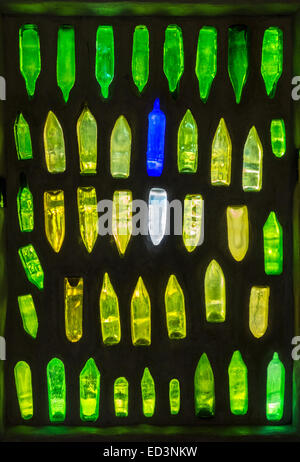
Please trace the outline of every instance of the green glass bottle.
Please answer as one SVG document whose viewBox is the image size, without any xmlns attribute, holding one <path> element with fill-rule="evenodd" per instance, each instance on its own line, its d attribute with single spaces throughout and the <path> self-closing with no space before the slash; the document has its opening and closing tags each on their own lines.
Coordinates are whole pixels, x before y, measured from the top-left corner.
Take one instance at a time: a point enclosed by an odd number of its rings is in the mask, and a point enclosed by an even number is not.
<svg viewBox="0 0 300 462">
<path fill-rule="evenodd" d="M 200 194 L 186 194 L 184 201 L 184 206 L 183 229 L 183 241 L 186 248 L 188 252 L 192 252 L 199 246 L 203 243 L 204 239 L 204 200 Z"/>
<path fill-rule="evenodd" d="M 20 113 L 17 117 L 14 124 L 14 132 L 15 142 L 17 154 L 19 160 L 23 160 L 32 159 L 33 156 L 30 130 L 29 126 L 22 113 Z"/>
<path fill-rule="evenodd" d="M 44 273 L 38 257 L 36 252 L 32 244 L 29 244 L 19 249 L 18 253 L 25 272 L 28 279 L 31 283 L 35 285 L 41 290 L 44 288 Z"/>
<path fill-rule="evenodd" d="M 31 293 L 26 295 L 18 296 L 18 303 L 24 329 L 31 337 L 36 338 L 38 329 L 38 320 L 37 316 L 34 302 Z"/>
<path fill-rule="evenodd" d="M 57 53 L 57 83 L 62 92 L 63 97 L 65 102 L 67 102 L 69 98 L 69 94 L 74 85 L 75 81 L 75 34 L 74 27 L 69 25 L 62 25 L 58 30 Z"/>
<path fill-rule="evenodd" d="M 263 229 L 264 249 L 264 253 L 265 273 L 268 275 L 278 275 L 282 273 L 283 267 L 283 233 L 282 228 L 277 218 L 276 214 L 272 211 L 269 215 L 264 225 Z"/>
<path fill-rule="evenodd" d="M 31 370 L 29 365 L 24 361 L 20 361 L 16 363 L 14 369 L 15 383 L 16 387 L 17 395 L 21 416 L 24 420 L 28 420 L 32 418 L 33 414 L 33 404 L 32 383 Z"/>
<path fill-rule="evenodd" d="M 25 24 L 20 28 L 19 33 L 19 44 L 20 66 L 20 70 L 23 77 L 25 81 L 27 93 L 32 98 L 35 92 L 37 78 L 38 78 L 41 71 L 41 66 L 40 45 L 38 29 L 36 25 L 32 24 Z"/>
<path fill-rule="evenodd" d="M 234 91 L 236 99 L 236 103 L 239 104 L 241 100 L 242 92 L 247 80 L 248 74 L 249 63 L 248 38 L 248 34 L 247 27 L 243 26 L 234 26 L 229 28 L 228 35 L 228 69 L 229 75 Z"/>
<path fill-rule="evenodd" d="M 132 74 L 133 80 L 139 91 L 141 93 L 146 85 L 148 81 L 149 75 L 149 31 L 145 25 L 139 25 L 135 27 L 133 38 L 132 63 Z"/>
<path fill-rule="evenodd" d="M 205 26 L 200 29 L 199 33 L 197 49 L 196 62 L 195 72 L 199 82 L 199 91 L 201 100 L 205 103 L 209 96 L 212 84 L 217 72 L 217 32 L 216 28 L 209 26 Z"/>
<path fill-rule="evenodd" d="M 178 380 L 174 378 L 170 380 L 169 385 L 169 393 L 170 411 L 171 415 L 176 415 L 179 413 L 180 409 L 180 384 Z"/>
<path fill-rule="evenodd" d="M 98 419 L 99 415 L 100 387 L 100 373 L 96 364 L 93 358 L 89 358 L 87 361 L 80 374 L 79 380 L 80 396 L 80 416 L 81 420 L 94 422 Z"/>
<path fill-rule="evenodd" d="M 266 402 L 266 416 L 269 421 L 278 421 L 282 419 L 284 408 L 285 381 L 285 370 L 284 366 L 280 360 L 278 355 L 279 354 L 275 352 L 272 359 L 269 364 L 267 370 L 267 379 Z"/>
<path fill-rule="evenodd" d="M 286 152 L 286 133 L 285 124 L 283 119 L 276 119 L 272 120 L 270 129 L 271 135 L 271 141 L 272 151 L 274 155 L 278 158 L 280 158 L 284 156 Z"/>
<path fill-rule="evenodd" d="M 198 130 L 196 122 L 190 110 L 188 109 L 185 114 L 180 124 L 178 132 L 177 155 L 178 171 L 181 173 L 196 173 L 198 164 Z"/>
<path fill-rule="evenodd" d="M 95 74 L 97 80 L 100 86 L 103 98 L 107 99 L 109 95 L 109 87 L 114 78 L 114 35 L 112 26 L 107 25 L 103 25 L 98 27 L 97 31 L 96 42 Z"/>
<path fill-rule="evenodd" d="M 152 376 L 147 366 L 144 370 L 143 376 L 141 382 L 142 401 L 143 405 L 143 413 L 145 417 L 152 417 L 154 413 L 155 409 L 155 402 L 156 398 L 155 391 L 155 384 Z"/>
<path fill-rule="evenodd" d="M 128 415 L 128 382 L 126 378 L 124 377 L 120 377 L 115 380 L 114 385 L 114 401 L 115 415 L 118 417 L 127 417 Z"/>
<path fill-rule="evenodd" d="M 24 186 L 21 186 L 18 192 L 17 199 L 17 204 L 19 223 L 20 228 L 21 232 L 29 232 L 33 231 L 34 227 L 34 214 L 33 201 L 33 197 L 28 185 Z"/>
<path fill-rule="evenodd" d="M 214 374 L 207 356 L 204 352 L 200 358 L 200 359 L 196 368 L 194 379 L 195 412 L 197 416 L 202 417 L 210 417 L 214 415 L 215 411 L 215 395 Z"/>
<path fill-rule="evenodd" d="M 169 90 L 173 93 L 178 87 L 178 85 L 184 70 L 184 54 L 182 32 L 180 27 L 176 25 L 170 25 L 166 28 L 165 33 L 164 49 L 163 58 L 163 69 L 169 85 Z"/>
<path fill-rule="evenodd" d="M 271 98 L 273 98 L 275 94 L 278 82 L 282 74 L 283 68 L 283 33 L 281 29 L 277 27 L 271 27 L 266 29 L 264 33 L 262 48 L 261 71 L 262 76 L 265 84 L 267 95 Z"/>
<path fill-rule="evenodd" d="M 65 371 L 64 365 L 61 360 L 57 358 L 53 358 L 48 362 L 47 369 L 48 403 L 49 401 L 49 418 L 51 422 L 62 422 L 65 420 L 66 412 L 66 394 Z"/>
<path fill-rule="evenodd" d="M 229 381 L 230 407 L 232 414 L 237 415 L 243 415 L 247 413 L 248 407 L 248 387 L 247 368 L 245 364 L 239 351 L 235 351 L 232 356 L 228 369 Z"/>
</svg>

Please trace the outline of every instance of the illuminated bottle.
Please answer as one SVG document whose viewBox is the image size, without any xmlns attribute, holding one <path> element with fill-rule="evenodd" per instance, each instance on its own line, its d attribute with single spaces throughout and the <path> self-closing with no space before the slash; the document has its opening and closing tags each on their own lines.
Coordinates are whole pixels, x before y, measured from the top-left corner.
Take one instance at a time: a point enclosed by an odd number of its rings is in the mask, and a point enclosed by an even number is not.
<svg viewBox="0 0 300 462">
<path fill-rule="evenodd" d="M 168 282 L 165 292 L 165 304 L 167 325 L 168 335 L 170 339 L 181 339 L 186 337 L 186 325 L 185 302 L 184 295 L 182 290 L 175 275 L 171 275 Z"/>
<path fill-rule="evenodd" d="M 45 158 L 48 171 L 51 173 L 63 173 L 66 169 L 66 165 L 65 146 L 64 137 L 61 125 L 53 112 L 49 111 L 44 128 L 44 134 L 43 132 L 44 142 Z"/>
<path fill-rule="evenodd" d="M 161 175 L 163 170 L 164 160 L 165 138 L 166 118 L 165 114 L 161 111 L 160 106 L 160 102 L 157 98 L 154 103 L 153 110 L 149 113 L 148 118 L 148 130 L 147 153 L 147 170 L 148 176 L 152 177 L 156 177 Z"/>
<path fill-rule="evenodd" d="M 196 368 L 194 379 L 194 388 L 195 410 L 196 415 L 200 417 L 210 417 L 214 415 L 215 411 L 215 395 L 214 376 L 212 368 L 207 356 L 206 353 L 203 353 L 200 358 L 200 359 Z"/>
<path fill-rule="evenodd" d="M 62 422 L 65 420 L 66 412 L 66 394 L 65 371 L 64 365 L 61 360 L 57 358 L 53 358 L 48 362 L 47 369 L 48 400 L 49 404 L 49 418 L 51 422 Z"/>
<path fill-rule="evenodd" d="M 65 312 L 65 330 L 67 339 L 71 342 L 76 342 L 80 340 L 82 336 L 83 308 L 83 278 L 64 278 L 64 290 Z"/>
<path fill-rule="evenodd" d="M 267 370 L 267 379 L 266 402 L 266 416 L 269 421 L 278 421 L 282 419 L 284 408 L 285 380 L 285 370 L 284 366 L 280 360 L 278 355 L 279 354 L 275 352 L 272 359 L 269 364 Z"/>
<path fill-rule="evenodd" d="M 284 156 L 286 152 L 286 133 L 285 124 L 283 119 L 276 119 L 272 120 L 270 129 L 271 135 L 271 141 L 272 151 L 274 155 L 278 158 L 280 158 Z"/>
<path fill-rule="evenodd" d="M 26 295 L 18 296 L 18 303 L 24 329 L 31 337 L 36 338 L 38 329 L 38 320 L 34 303 L 31 293 Z"/>
<path fill-rule="evenodd" d="M 265 273 L 268 275 L 278 275 L 282 273 L 283 267 L 283 233 L 282 228 L 276 216 L 275 212 L 271 211 L 265 223 L 263 228 L 264 250 L 264 259 Z"/>
<path fill-rule="evenodd" d="M 152 417 L 154 413 L 155 409 L 155 402 L 156 398 L 155 391 L 155 384 L 152 376 L 147 366 L 144 370 L 143 376 L 141 382 L 142 401 L 143 405 L 143 413 L 145 417 Z"/>
<path fill-rule="evenodd" d="M 248 210 L 247 206 L 227 206 L 227 223 L 228 245 L 230 251 L 234 259 L 239 262 L 243 260 L 248 250 L 249 244 L 249 229 L 248 214 Z"/>
<path fill-rule="evenodd" d="M 209 322 L 219 323 L 220 322 L 224 322 L 226 317 L 226 293 L 225 280 L 224 275 L 222 269 L 218 263 L 213 259 L 208 266 L 205 275 L 205 294 L 206 316 L 206 320 Z"/>
<path fill-rule="evenodd" d="M 114 401 L 115 415 L 118 417 L 127 417 L 128 415 L 128 382 L 126 378 L 124 377 L 120 377 L 115 380 L 114 385 Z"/>
<path fill-rule="evenodd" d="M 107 25 L 103 25 L 98 27 L 97 31 L 96 42 L 95 74 L 97 80 L 100 86 L 103 98 L 108 98 L 109 94 L 109 87 L 114 78 L 114 35 L 112 26 Z"/>
<path fill-rule="evenodd" d="M 209 96 L 212 84 L 217 72 L 217 32 L 216 28 L 209 26 L 205 26 L 200 29 L 199 33 L 197 49 L 196 64 L 195 70 L 199 83 L 199 91 L 201 100 L 205 103 Z"/>
<path fill-rule="evenodd" d="M 129 125 L 125 117 L 122 114 L 117 120 L 112 131 L 111 137 L 110 152 L 110 165 L 111 175 L 115 178 L 128 178 L 130 173 L 131 144 L 131 130 Z"/>
<path fill-rule="evenodd" d="M 149 73 L 149 31 L 145 25 L 139 25 L 135 27 L 133 38 L 132 63 L 132 74 L 133 80 L 139 91 L 141 93 L 148 81 Z"/>
<path fill-rule="evenodd" d="M 244 191 L 260 191 L 262 187 L 263 154 L 263 150 L 261 142 L 255 127 L 253 126 L 250 131 L 244 147 L 243 158 L 243 172 L 242 183 Z"/>
<path fill-rule="evenodd" d="M 75 81 L 75 34 L 74 27 L 69 25 L 61 25 L 58 30 L 57 53 L 57 82 L 58 86 L 61 90 L 63 95 L 64 101 L 67 102 L 69 98 L 69 94 L 74 85 Z"/>
<path fill-rule="evenodd" d="M 79 379 L 80 397 L 80 417 L 82 421 L 89 421 L 94 422 L 98 419 L 99 415 L 100 387 L 100 373 L 98 368 L 93 358 L 89 358 L 81 371 Z"/>
<path fill-rule="evenodd" d="M 243 415 L 247 413 L 248 409 L 248 387 L 247 368 L 245 364 L 239 351 L 235 351 L 232 356 L 231 361 L 228 368 L 229 382 L 230 406 L 231 413 L 235 415 Z"/>
<path fill-rule="evenodd" d="M 88 252 L 91 253 L 92 251 L 98 236 L 98 223 L 97 200 L 96 191 L 94 187 L 78 187 L 77 192 L 77 199 L 79 219 L 79 223 L 80 233 L 84 244 Z"/>
<path fill-rule="evenodd" d="M 183 41 L 181 28 L 176 25 L 170 25 L 166 28 L 165 33 L 164 49 L 163 58 L 163 69 L 166 77 L 168 81 L 169 87 L 170 92 L 174 92 L 177 88 L 182 75 L 184 70 L 184 58 Z"/>
<path fill-rule="evenodd" d="M 27 420 L 31 419 L 33 415 L 33 404 L 32 387 L 32 383 L 31 370 L 29 365 L 24 361 L 20 361 L 15 364 L 14 371 L 16 389 L 20 412 L 22 419 Z"/>
<path fill-rule="evenodd" d="M 265 84 L 267 94 L 270 98 L 274 97 L 276 90 L 277 84 L 282 74 L 283 66 L 283 34 L 281 29 L 277 27 L 271 27 L 265 30 L 262 47 L 261 73 Z"/>
<path fill-rule="evenodd" d="M 180 384 L 178 380 L 178 379 L 173 378 L 175 379 L 170 380 L 169 385 L 169 393 L 170 411 L 171 415 L 176 415 L 179 413 L 180 409 Z"/>
<path fill-rule="evenodd" d="M 153 188 L 150 190 L 148 203 L 149 213 L 148 221 L 149 223 L 149 234 L 153 244 L 156 246 L 159 245 L 165 235 L 167 223 L 167 211 L 168 205 L 167 198 L 167 194 L 165 190 L 160 188 Z"/>
<path fill-rule="evenodd" d="M 34 214 L 33 201 L 33 197 L 28 185 L 20 186 L 17 197 L 17 204 L 18 214 L 20 229 L 23 232 L 29 232 L 33 231 L 34 227 Z"/>
<path fill-rule="evenodd" d="M 101 327 L 103 343 L 106 345 L 113 345 L 119 343 L 121 338 L 121 330 L 118 298 L 111 283 L 110 279 L 107 273 L 104 274 L 102 289 L 100 294 L 100 298 L 99 302 L 100 306 L 100 313 Z"/>
<path fill-rule="evenodd" d="M 180 124 L 178 132 L 177 156 L 178 170 L 181 173 L 196 173 L 198 164 L 198 130 L 196 122 L 190 110 L 188 109 L 185 114 Z"/>
<path fill-rule="evenodd" d="M 183 231 L 183 241 L 186 248 L 188 252 L 193 252 L 198 246 L 202 244 L 204 240 L 204 202 L 200 194 L 189 194 L 185 196 L 184 203 Z"/>
<path fill-rule="evenodd" d="M 249 61 L 249 55 L 248 34 L 247 27 L 243 26 L 233 26 L 229 28 L 228 35 L 228 69 L 229 75 L 235 95 L 236 99 L 236 103 L 239 104 L 241 100 L 242 92 L 247 80 L 248 75 Z"/>
<path fill-rule="evenodd" d="M 221 185 L 229 186 L 231 181 L 231 165 L 232 145 L 230 136 L 224 119 L 221 118 L 216 132 L 212 143 L 211 166 L 211 181 L 212 185 L 217 186 Z"/>
<path fill-rule="evenodd" d="M 65 217 L 64 194 L 64 190 L 56 190 L 54 191 L 46 191 L 44 194 L 44 211 L 45 231 L 47 239 L 54 251 L 57 253 L 59 252 L 63 243 L 65 235 Z"/>
<path fill-rule="evenodd" d="M 17 154 L 19 160 L 23 160 L 32 159 L 33 156 L 30 130 L 29 126 L 22 113 L 20 113 L 17 117 L 14 124 L 14 132 L 15 142 Z"/>
<path fill-rule="evenodd" d="M 151 344 L 151 304 L 149 295 L 143 281 L 141 277 L 139 277 L 138 281 L 133 294 L 131 301 L 131 332 L 132 342 L 134 346 L 147 346 Z"/>
<path fill-rule="evenodd" d="M 29 281 L 41 290 L 44 288 L 44 273 L 40 263 L 39 259 L 35 250 L 32 244 L 30 244 L 20 248 L 18 252 L 22 264 L 27 277 Z"/>
<path fill-rule="evenodd" d="M 112 228 L 113 234 L 120 256 L 123 256 L 125 253 L 132 234 L 132 195 L 131 191 L 115 191 L 113 197 L 113 205 Z"/>
<path fill-rule="evenodd" d="M 269 301 L 270 291 L 270 287 L 263 287 L 255 286 L 251 288 L 249 307 L 249 326 L 250 330 L 254 337 L 259 338 L 263 336 L 267 330 L 268 324 Z"/>
<path fill-rule="evenodd" d="M 78 146 L 80 165 L 80 174 L 97 174 L 97 123 L 94 117 L 87 107 L 85 106 L 77 122 L 77 134 Z"/>
<path fill-rule="evenodd" d="M 38 78 L 41 71 L 41 66 L 40 45 L 38 29 L 36 25 L 30 24 L 25 24 L 20 28 L 19 33 L 19 43 L 20 65 L 20 70 L 23 77 L 25 81 L 27 93 L 31 98 L 35 92 L 37 78 Z"/>
</svg>

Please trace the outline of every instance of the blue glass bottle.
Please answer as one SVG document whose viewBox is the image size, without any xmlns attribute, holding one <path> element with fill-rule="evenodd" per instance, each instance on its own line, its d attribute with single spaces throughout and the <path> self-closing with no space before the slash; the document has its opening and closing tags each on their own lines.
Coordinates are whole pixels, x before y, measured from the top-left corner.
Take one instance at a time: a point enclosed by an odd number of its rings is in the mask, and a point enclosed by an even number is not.
<svg viewBox="0 0 300 462">
<path fill-rule="evenodd" d="M 147 170 L 148 176 L 153 177 L 159 177 L 162 173 L 164 161 L 165 132 L 166 122 L 166 117 L 164 113 L 160 110 L 160 102 L 157 98 L 154 103 L 153 109 L 150 113 L 148 117 L 148 132 L 147 155 Z"/>
</svg>

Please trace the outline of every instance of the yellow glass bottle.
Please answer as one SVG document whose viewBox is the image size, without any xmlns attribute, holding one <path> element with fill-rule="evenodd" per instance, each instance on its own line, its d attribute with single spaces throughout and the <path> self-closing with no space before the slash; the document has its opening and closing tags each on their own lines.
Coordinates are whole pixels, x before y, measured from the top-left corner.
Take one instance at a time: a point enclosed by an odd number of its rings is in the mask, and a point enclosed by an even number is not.
<svg viewBox="0 0 300 462">
<path fill-rule="evenodd" d="M 63 131 L 61 126 L 57 118 L 53 112 L 49 111 L 45 124 L 44 129 L 44 143 L 45 157 L 47 168 L 50 173 L 61 173 L 66 170 L 66 166 L 65 145 Z"/>
<path fill-rule="evenodd" d="M 125 117 L 122 114 L 117 120 L 112 131 L 111 137 L 110 154 L 110 163 L 111 175 L 115 178 L 128 178 L 130 173 L 131 145 L 132 138 L 131 134 L 131 130 L 129 125 Z"/>
<path fill-rule="evenodd" d="M 102 290 L 100 296 L 100 311 L 101 327 L 103 343 L 106 345 L 113 345 L 119 343 L 121 338 L 121 330 L 118 298 L 111 283 L 110 279 L 107 273 L 105 273 L 103 280 Z"/>
<path fill-rule="evenodd" d="M 186 337 L 186 325 L 185 302 L 184 295 L 182 290 L 175 275 L 171 275 L 168 282 L 165 293 L 165 304 L 167 324 L 168 335 L 170 339 L 181 339 Z"/>
<path fill-rule="evenodd" d="M 230 251 L 234 259 L 239 262 L 243 260 L 248 250 L 249 244 L 249 229 L 248 214 L 248 210 L 247 206 L 227 206 L 227 223 L 228 245 Z"/>
<path fill-rule="evenodd" d="M 98 221 L 97 204 L 97 200 L 96 191 L 94 187 L 78 187 L 77 192 L 77 201 L 78 205 L 79 221 L 80 233 L 84 244 L 88 252 L 91 253 L 92 251 L 98 236 Z"/>
<path fill-rule="evenodd" d="M 232 145 L 230 136 L 224 119 L 222 117 L 216 131 L 212 144 L 211 165 L 211 184 L 215 186 L 229 186 L 231 181 L 231 167 Z"/>
<path fill-rule="evenodd" d="M 45 231 L 48 241 L 55 252 L 58 253 L 60 250 L 64 240 L 65 234 L 65 217 L 64 194 L 64 190 L 56 190 L 54 191 L 46 191 L 44 194 L 44 209 Z"/>
<path fill-rule="evenodd" d="M 262 186 L 263 153 L 263 148 L 259 137 L 256 128 L 253 126 L 250 131 L 247 138 L 244 148 L 243 157 L 243 169 L 242 182 L 243 190 L 247 192 L 250 191 L 256 192 L 261 190 Z"/>
<path fill-rule="evenodd" d="M 147 346 L 151 344 L 151 304 L 149 295 L 145 286 L 142 278 L 139 277 L 138 281 L 131 300 L 131 330 L 132 342 L 134 346 Z"/>
<path fill-rule="evenodd" d="M 270 287 L 262 287 L 256 286 L 251 288 L 249 307 L 249 326 L 250 330 L 254 337 L 259 338 L 263 336 L 267 330 L 268 324 L 269 301 L 270 291 Z"/>
<path fill-rule="evenodd" d="M 225 280 L 224 275 L 222 269 L 216 260 L 212 260 L 209 265 L 206 271 L 204 284 L 205 286 L 205 294 L 206 316 L 206 321 L 217 323 L 224 322 L 226 317 L 226 293 Z"/>
<path fill-rule="evenodd" d="M 112 230 L 113 234 L 120 256 L 123 256 L 125 253 L 132 234 L 132 195 L 131 191 L 115 191 L 113 197 L 113 207 L 112 226 Z"/>
<path fill-rule="evenodd" d="M 64 278 L 64 289 L 65 311 L 65 330 L 67 339 L 71 342 L 76 342 L 80 340 L 82 336 L 83 332 L 82 326 L 83 320 L 83 278 Z"/>
<path fill-rule="evenodd" d="M 204 239 L 204 202 L 202 196 L 199 194 L 189 194 L 185 196 L 184 203 L 183 231 L 183 241 L 186 248 L 188 252 L 193 252 L 197 247 L 197 246 L 201 245 Z"/>
<path fill-rule="evenodd" d="M 77 124 L 77 134 L 78 146 L 80 165 L 80 173 L 84 175 L 87 174 L 97 174 L 97 123 L 94 117 L 88 108 L 89 107 L 85 107 L 82 112 L 78 119 Z"/>
</svg>

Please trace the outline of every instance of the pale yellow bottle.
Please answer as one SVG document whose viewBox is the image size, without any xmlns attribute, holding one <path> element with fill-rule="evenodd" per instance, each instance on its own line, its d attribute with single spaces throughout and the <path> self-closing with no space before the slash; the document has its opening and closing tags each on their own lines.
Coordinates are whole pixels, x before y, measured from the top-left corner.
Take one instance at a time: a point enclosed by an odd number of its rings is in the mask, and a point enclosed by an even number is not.
<svg viewBox="0 0 300 462">
<path fill-rule="evenodd" d="M 80 340 L 84 331 L 82 327 L 83 323 L 83 278 L 64 278 L 64 288 L 65 310 L 65 330 L 67 339 L 71 342 L 76 342 Z"/>
<path fill-rule="evenodd" d="M 228 245 L 230 251 L 234 259 L 239 262 L 243 260 L 248 250 L 249 244 L 249 229 L 248 214 L 248 210 L 247 206 L 227 206 L 227 223 Z"/>
<path fill-rule="evenodd" d="M 262 337 L 265 333 L 267 329 L 268 325 L 269 301 L 270 291 L 270 287 L 262 287 L 256 286 L 251 288 L 249 307 L 249 326 L 250 330 L 254 337 L 258 338 Z"/>
</svg>

